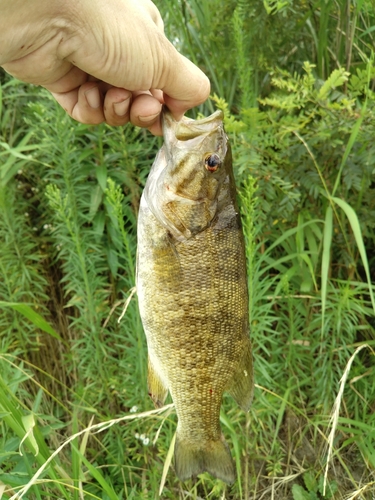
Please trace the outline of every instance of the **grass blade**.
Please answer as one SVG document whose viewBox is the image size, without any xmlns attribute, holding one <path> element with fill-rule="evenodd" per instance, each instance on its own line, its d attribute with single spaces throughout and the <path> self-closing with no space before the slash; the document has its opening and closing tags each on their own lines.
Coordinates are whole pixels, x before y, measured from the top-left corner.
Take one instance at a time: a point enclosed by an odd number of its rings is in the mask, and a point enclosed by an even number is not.
<svg viewBox="0 0 375 500">
<path fill-rule="evenodd" d="M 353 208 L 346 202 L 340 198 L 332 197 L 332 199 L 336 204 L 342 208 L 345 213 L 347 217 L 354 235 L 366 274 L 372 305 L 375 313 L 375 303 L 373 291 L 369 266 L 367 256 L 359 222 L 357 215 Z"/>
<path fill-rule="evenodd" d="M 75 453 L 79 454 L 81 460 L 85 464 L 89 471 L 92 476 L 96 479 L 110 499 L 111 500 L 119 500 L 117 495 L 110 484 L 106 481 L 104 477 L 101 473 L 99 469 L 92 465 L 87 459 L 81 452 L 81 451 L 74 447 L 73 443 L 71 448 L 75 448 Z"/>
<path fill-rule="evenodd" d="M 28 305 L 24 303 L 17 303 L 2 301 L 0 301 L 0 307 L 8 307 L 13 309 L 17 311 L 32 322 L 36 327 L 42 330 L 66 345 L 68 345 L 50 325 L 48 322 L 43 319 L 43 317 L 36 312 Z"/>
<path fill-rule="evenodd" d="M 165 461 L 161 480 L 159 490 L 159 495 L 160 497 L 162 493 L 165 485 L 166 479 L 172 460 L 173 455 L 174 453 L 176 437 L 176 432 L 175 432 L 170 444 L 167 455 Z"/>
<path fill-rule="evenodd" d="M 336 397 L 334 405 L 332 411 L 330 422 L 331 429 L 327 440 L 328 444 L 328 449 L 327 458 L 325 466 L 323 488 L 323 496 L 325 496 L 327 483 L 328 471 L 329 464 L 332 458 L 334 439 L 339 417 L 340 407 L 347 378 L 351 368 L 353 362 L 355 358 L 360 351 L 365 348 L 371 348 L 366 344 L 365 344 L 358 347 L 352 355 L 347 363 L 345 370 L 340 381 L 340 385 L 338 393 Z"/>
<path fill-rule="evenodd" d="M 352 149 L 354 144 L 357 140 L 360 128 L 364 119 L 366 115 L 368 99 L 367 93 L 361 110 L 360 115 L 351 132 L 348 143 L 347 143 L 341 163 L 339 169 L 332 192 L 332 197 L 336 192 L 337 188 L 338 188 L 344 166 Z M 372 65 L 373 61 L 373 53 L 367 63 L 367 85 L 369 85 L 370 81 Z"/>
<path fill-rule="evenodd" d="M 322 256 L 321 279 L 321 297 L 322 303 L 321 330 L 323 336 L 324 327 L 325 313 L 327 294 L 328 276 L 329 272 L 330 260 L 331 245 L 332 241 L 333 219 L 333 212 L 330 204 L 327 208 L 326 213 L 323 236 L 323 252 Z"/>
</svg>

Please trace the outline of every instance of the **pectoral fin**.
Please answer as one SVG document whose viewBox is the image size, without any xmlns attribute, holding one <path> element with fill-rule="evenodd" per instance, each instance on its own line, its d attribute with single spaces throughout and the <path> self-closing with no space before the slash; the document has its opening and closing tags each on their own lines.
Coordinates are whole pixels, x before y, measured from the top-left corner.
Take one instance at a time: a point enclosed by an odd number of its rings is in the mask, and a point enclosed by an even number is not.
<svg viewBox="0 0 375 500">
<path fill-rule="evenodd" d="M 158 408 L 162 407 L 164 403 L 168 393 L 168 389 L 163 382 L 160 376 L 157 372 L 154 365 L 149 356 L 148 361 L 148 384 L 149 394 L 154 403 L 154 405 Z"/>
<path fill-rule="evenodd" d="M 232 378 L 231 382 L 227 388 L 227 391 L 244 411 L 247 412 L 250 408 L 253 396 L 253 364 L 251 344 L 249 341 L 238 367 Z"/>
</svg>

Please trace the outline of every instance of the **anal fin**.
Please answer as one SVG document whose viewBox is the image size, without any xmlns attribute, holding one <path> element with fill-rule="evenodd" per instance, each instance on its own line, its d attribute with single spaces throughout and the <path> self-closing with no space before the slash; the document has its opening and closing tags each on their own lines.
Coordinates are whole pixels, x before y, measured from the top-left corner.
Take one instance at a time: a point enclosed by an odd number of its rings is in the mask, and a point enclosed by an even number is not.
<svg viewBox="0 0 375 500">
<path fill-rule="evenodd" d="M 163 406 L 168 393 L 168 389 L 163 382 L 160 376 L 157 372 L 154 365 L 151 360 L 150 355 L 148 358 L 148 384 L 149 394 L 154 403 L 155 407 L 159 408 Z"/>
<path fill-rule="evenodd" d="M 235 373 L 234 374 L 230 383 L 226 389 L 236 402 L 245 412 L 249 411 L 253 397 L 253 390 L 254 386 L 253 377 L 253 365 L 252 350 L 250 340 L 249 340 L 243 354 L 243 356 Z"/>
</svg>

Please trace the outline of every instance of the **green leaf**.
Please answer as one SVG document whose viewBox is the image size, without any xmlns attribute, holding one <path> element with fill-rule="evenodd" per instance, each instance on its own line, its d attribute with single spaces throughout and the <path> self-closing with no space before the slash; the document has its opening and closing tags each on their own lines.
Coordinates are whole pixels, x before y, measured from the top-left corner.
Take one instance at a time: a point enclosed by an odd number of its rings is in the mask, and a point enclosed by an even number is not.
<svg viewBox="0 0 375 500">
<path fill-rule="evenodd" d="M 335 88 L 340 86 L 347 81 L 350 74 L 343 69 L 345 68 L 341 68 L 333 71 L 320 89 L 318 95 L 318 99 L 326 99 L 330 91 Z"/>
<path fill-rule="evenodd" d="M 3 489 L 4 482 L 9 488 L 9 486 L 13 487 L 17 487 L 24 486 L 28 482 L 30 475 L 26 472 L 14 472 L 10 473 L 2 473 L 1 476 L 3 482 L 0 481 L 0 499 L 2 498 L 1 496 L 1 492 L 5 490 Z"/>
<path fill-rule="evenodd" d="M 57 332 L 52 328 L 48 322 L 43 319 L 43 317 L 36 312 L 28 305 L 24 303 L 14 303 L 10 302 L 0 301 L 0 307 L 8 307 L 17 311 L 32 322 L 36 327 L 42 330 L 61 342 L 68 345 L 65 340 L 61 338 Z"/>
<path fill-rule="evenodd" d="M 99 469 L 91 464 L 81 452 L 81 451 L 75 448 L 75 452 L 80 455 L 81 460 L 86 466 L 93 478 L 97 480 L 100 485 L 102 486 L 103 490 L 108 496 L 112 500 L 119 500 L 117 495 L 110 484 L 106 481 L 104 477 L 101 473 Z M 74 445 L 71 446 L 74 448 Z"/>
<path fill-rule="evenodd" d="M 98 243 L 103 235 L 105 226 L 105 213 L 104 211 L 101 211 L 97 212 L 92 222 L 93 231 L 95 236 L 95 239 Z"/>
<path fill-rule="evenodd" d="M 96 186 L 91 192 L 91 196 L 89 214 L 89 219 L 92 220 L 96 214 L 101 203 L 103 198 L 103 191 L 100 185 Z"/>
<path fill-rule="evenodd" d="M 117 253 L 113 248 L 109 248 L 106 253 L 107 253 L 108 264 L 111 272 L 114 277 L 117 275 L 119 263 L 118 262 L 118 257 Z"/>
<path fill-rule="evenodd" d="M 321 475 L 319 479 L 319 483 L 318 490 L 321 495 L 322 495 L 324 499 L 331 499 L 335 494 L 338 490 L 338 486 L 336 482 L 337 481 L 333 481 L 327 482 L 325 495 L 323 496 L 324 488 L 324 475 Z"/>
<path fill-rule="evenodd" d="M 357 139 L 358 134 L 366 113 L 367 105 L 367 97 L 362 108 L 361 114 L 354 126 L 351 132 L 349 140 L 346 146 L 335 182 L 334 189 L 333 187 L 332 195 L 334 195 L 339 185 L 339 184 L 344 166 L 353 147 L 353 146 Z"/>
<path fill-rule="evenodd" d="M 21 448 L 21 446 L 26 439 L 29 438 L 29 444 L 33 449 L 33 453 L 36 457 L 39 453 L 39 447 L 33 433 L 33 430 L 35 426 L 35 421 L 34 416 L 31 412 L 31 414 L 27 415 L 21 417 L 23 425 L 26 431 L 25 435 L 22 439 L 20 445 L 20 453 L 22 457 Z"/>
<path fill-rule="evenodd" d="M 297 484 L 294 484 L 292 488 L 292 492 L 293 500 L 311 500 L 309 493 L 301 486 Z"/>
<path fill-rule="evenodd" d="M 366 275 L 372 304 L 375 313 L 375 301 L 373 291 L 371 278 L 367 256 L 365 246 L 363 241 L 362 234 L 358 218 L 356 213 L 352 207 L 346 202 L 340 198 L 332 197 L 332 200 L 339 206 L 343 209 L 348 219 L 354 235 L 358 249 L 359 250 Z"/>
<path fill-rule="evenodd" d="M 328 278 L 330 261 L 330 256 L 332 239 L 333 221 L 333 212 L 330 204 L 327 208 L 326 213 L 324 229 L 323 236 L 323 252 L 322 256 L 321 277 L 321 289 L 322 311 L 322 333 L 323 335 L 325 313 L 327 293 Z"/>
<path fill-rule="evenodd" d="M 274 15 L 288 5 L 288 1 L 277 1 L 263 0 L 263 4 L 266 11 L 268 15 Z"/>
<path fill-rule="evenodd" d="M 106 190 L 107 180 L 107 167 L 105 163 L 102 163 L 102 164 L 96 167 L 96 174 L 98 182 L 103 192 Z"/>
<path fill-rule="evenodd" d="M 310 492 L 317 492 L 318 486 L 314 473 L 311 471 L 309 471 L 302 475 L 307 489 Z"/>
<path fill-rule="evenodd" d="M 11 179 L 16 175 L 19 169 L 23 166 L 25 162 L 23 161 L 21 162 L 16 160 L 13 156 L 9 156 L 7 160 L 2 164 L 2 167 L 0 171 L 0 178 L 1 184 L 2 186 L 6 186 Z"/>
<path fill-rule="evenodd" d="M 175 446 L 176 437 L 176 433 L 175 432 L 171 441 L 170 445 L 164 464 L 162 476 L 159 488 L 159 496 L 161 496 L 163 491 L 166 479 L 172 460 L 174 452 Z"/>
</svg>

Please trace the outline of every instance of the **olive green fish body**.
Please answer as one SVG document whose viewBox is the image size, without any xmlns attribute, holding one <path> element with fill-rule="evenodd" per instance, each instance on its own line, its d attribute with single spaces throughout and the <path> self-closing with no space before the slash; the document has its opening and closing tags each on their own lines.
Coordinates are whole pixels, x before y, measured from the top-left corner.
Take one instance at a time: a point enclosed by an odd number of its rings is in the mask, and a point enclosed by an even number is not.
<svg viewBox="0 0 375 500">
<path fill-rule="evenodd" d="M 200 122 L 189 121 L 176 123 L 165 111 L 164 126 L 165 144 L 159 154 L 151 171 L 141 202 L 138 225 L 137 287 L 142 320 L 147 338 L 149 357 L 149 391 L 156 405 L 161 407 L 169 389 L 179 418 L 175 453 L 177 474 L 183 480 L 205 471 L 228 482 L 234 481 L 234 469 L 230 454 L 221 432 L 219 418 L 223 392 L 228 391 L 245 411 L 249 409 L 252 396 L 252 362 L 248 318 L 248 300 L 244 243 L 236 201 L 230 150 L 221 124 L 221 114 L 217 113 Z M 189 137 L 189 126 L 194 129 Z"/>
</svg>

